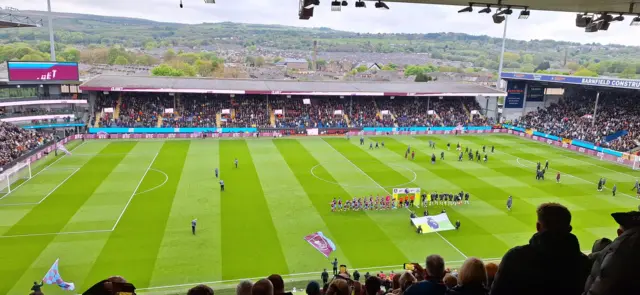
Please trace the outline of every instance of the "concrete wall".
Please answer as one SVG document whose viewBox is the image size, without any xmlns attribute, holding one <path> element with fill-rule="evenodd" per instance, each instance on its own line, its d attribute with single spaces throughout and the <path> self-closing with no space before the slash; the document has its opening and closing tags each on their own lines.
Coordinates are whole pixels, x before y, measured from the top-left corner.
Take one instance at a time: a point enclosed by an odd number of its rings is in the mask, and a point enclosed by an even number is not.
<svg viewBox="0 0 640 295">
<path fill-rule="evenodd" d="M 489 118 L 496 118 L 497 114 L 497 97 L 490 97 L 478 96 L 477 95 L 476 100 L 482 109 L 480 110 L 482 114 Z"/>
</svg>

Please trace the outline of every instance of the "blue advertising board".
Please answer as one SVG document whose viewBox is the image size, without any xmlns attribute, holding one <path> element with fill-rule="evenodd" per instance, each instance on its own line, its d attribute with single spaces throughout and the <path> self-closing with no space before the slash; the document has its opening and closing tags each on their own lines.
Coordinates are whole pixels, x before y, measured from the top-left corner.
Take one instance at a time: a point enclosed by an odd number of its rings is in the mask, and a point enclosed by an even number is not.
<svg viewBox="0 0 640 295">
<path fill-rule="evenodd" d="M 528 86 L 527 97 L 527 102 L 542 102 L 544 101 L 544 97 L 545 87 L 541 86 L 534 86 L 530 85 Z"/>
<path fill-rule="evenodd" d="M 559 75 L 538 74 L 526 73 L 501 73 L 501 79 L 527 80 L 536 81 L 543 81 L 557 83 L 562 83 L 579 85 L 590 86 L 598 86 L 618 88 L 635 89 L 640 90 L 640 80 L 620 79 L 597 78 L 593 77 L 583 77 Z"/>
<path fill-rule="evenodd" d="M 504 108 L 523 108 L 524 102 L 524 95 L 525 91 L 526 83 L 522 81 L 510 81 L 507 85 L 507 96 L 505 99 Z"/>
</svg>

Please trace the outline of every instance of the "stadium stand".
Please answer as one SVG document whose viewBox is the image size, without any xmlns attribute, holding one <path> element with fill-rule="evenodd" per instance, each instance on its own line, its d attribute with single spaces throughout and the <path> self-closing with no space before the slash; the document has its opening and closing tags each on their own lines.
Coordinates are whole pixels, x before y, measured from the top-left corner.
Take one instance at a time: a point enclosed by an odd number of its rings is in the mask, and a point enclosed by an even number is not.
<svg viewBox="0 0 640 295">
<path fill-rule="evenodd" d="M 627 151 L 637 148 L 636 140 L 640 139 L 640 108 L 633 98 L 609 93 L 601 93 L 598 104 L 595 124 L 592 119 L 595 103 L 595 96 L 584 92 L 576 92 L 567 95 L 557 103 L 546 108 L 527 113 L 517 124 L 519 127 L 536 129 L 539 131 L 557 136 L 591 142 L 597 145 L 620 151 Z M 628 133 L 607 142 L 607 136 L 625 131 Z"/>
<path fill-rule="evenodd" d="M 0 122 L 0 166 L 6 165 L 17 159 L 21 156 L 38 147 L 47 144 L 53 140 L 53 136 L 49 134 L 43 134 L 33 131 L 24 129 L 12 124 L 4 122 Z"/>
</svg>

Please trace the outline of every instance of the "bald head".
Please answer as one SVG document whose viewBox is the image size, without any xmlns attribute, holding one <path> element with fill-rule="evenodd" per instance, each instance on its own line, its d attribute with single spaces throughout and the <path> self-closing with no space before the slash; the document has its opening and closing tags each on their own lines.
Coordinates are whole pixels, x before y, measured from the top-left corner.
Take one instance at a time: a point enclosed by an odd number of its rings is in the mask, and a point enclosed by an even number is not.
<svg viewBox="0 0 640 295">
<path fill-rule="evenodd" d="M 253 282 L 246 280 L 239 283 L 236 288 L 236 295 L 252 295 Z"/>
<path fill-rule="evenodd" d="M 274 291 L 273 284 L 267 279 L 261 279 L 253 285 L 251 294 L 254 295 L 274 295 Z"/>
</svg>

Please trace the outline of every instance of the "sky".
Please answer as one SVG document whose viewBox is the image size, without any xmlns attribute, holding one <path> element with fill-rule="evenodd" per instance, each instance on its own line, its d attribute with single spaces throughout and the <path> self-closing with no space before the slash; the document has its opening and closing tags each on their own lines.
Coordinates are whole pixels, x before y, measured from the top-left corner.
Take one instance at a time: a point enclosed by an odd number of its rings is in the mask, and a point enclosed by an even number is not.
<svg viewBox="0 0 640 295">
<path fill-rule="evenodd" d="M 384 11 L 373 8 L 375 2 L 367 2 L 367 9 L 356 9 L 353 4 L 356 0 L 350 0 L 349 5 L 340 12 L 332 12 L 330 8 L 330 0 L 321 0 L 321 5 L 315 8 L 314 17 L 309 20 L 298 20 L 298 0 L 216 0 L 217 4 L 205 4 L 203 0 L 183 0 L 184 9 L 180 9 L 178 0 L 51 0 L 52 10 L 58 12 L 91 14 L 140 18 L 162 21 L 183 23 L 222 22 L 226 21 L 234 22 L 313 27 L 327 27 L 338 30 L 375 33 L 420 33 L 451 32 L 502 37 L 504 26 L 492 23 L 491 14 L 466 13 L 460 14 L 456 12 L 463 7 L 416 4 L 388 3 L 390 10 Z M 513 15 L 508 22 L 507 37 L 521 40 L 544 39 L 560 40 L 584 43 L 618 44 L 640 46 L 640 38 L 629 38 L 640 35 L 640 27 L 629 27 L 630 16 L 624 22 L 612 23 L 608 31 L 601 31 L 597 33 L 585 33 L 583 29 L 575 27 L 575 13 L 532 11 L 529 20 L 517 20 L 518 10 Z M 23 10 L 47 10 L 47 0 L 2 0 L 0 6 L 7 6 Z"/>
</svg>

